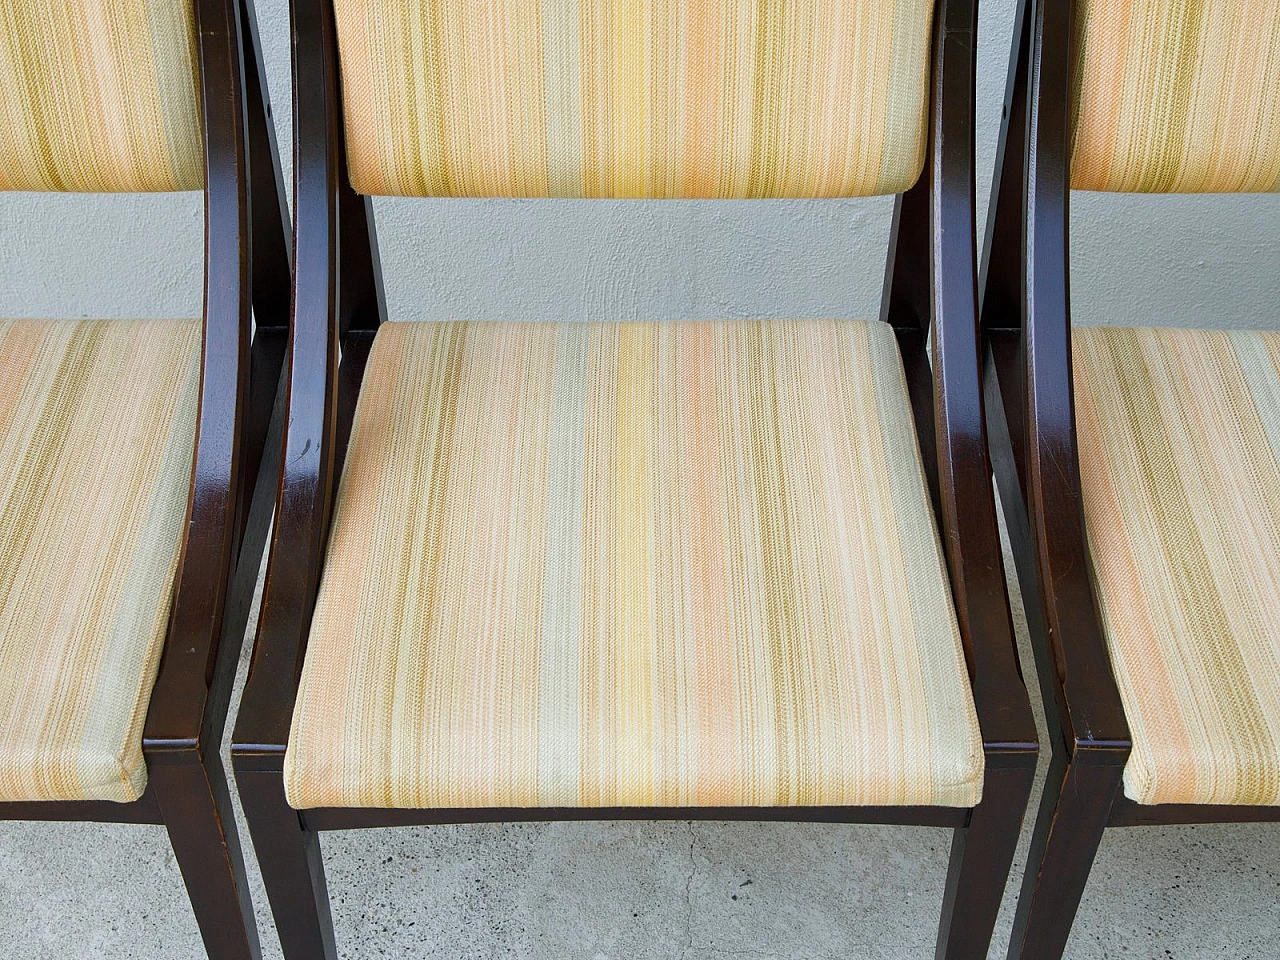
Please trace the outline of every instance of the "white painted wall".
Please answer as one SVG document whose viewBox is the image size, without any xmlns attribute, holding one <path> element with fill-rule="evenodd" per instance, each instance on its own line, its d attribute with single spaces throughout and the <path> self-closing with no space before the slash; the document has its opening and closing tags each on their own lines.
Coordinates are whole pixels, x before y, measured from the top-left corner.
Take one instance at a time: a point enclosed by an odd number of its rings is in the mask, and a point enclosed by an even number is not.
<svg viewBox="0 0 1280 960">
<path fill-rule="evenodd" d="M 891 200 L 879 199 L 834 202 L 646 202 L 379 200 L 376 212 L 391 315 L 395 319 L 578 319 L 875 316 L 878 310 Z M 1075 194 L 1072 221 L 1073 291 L 1076 322 L 1154 323 L 1214 326 L 1280 327 L 1280 196 L 1151 197 Z M 150 197 L 0 194 L 0 316 L 153 317 L 200 314 L 202 209 L 199 194 Z M 985 0 L 980 25 L 978 164 L 979 225 L 983 223 L 996 140 L 1015 0 Z M 257 0 L 273 99 L 289 164 L 287 0 Z"/>
</svg>

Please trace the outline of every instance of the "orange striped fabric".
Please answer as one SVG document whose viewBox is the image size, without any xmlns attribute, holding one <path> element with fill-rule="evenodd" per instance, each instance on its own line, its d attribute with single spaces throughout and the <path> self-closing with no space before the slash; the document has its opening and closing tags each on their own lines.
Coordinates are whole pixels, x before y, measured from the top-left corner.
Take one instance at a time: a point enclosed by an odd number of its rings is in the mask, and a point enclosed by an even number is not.
<svg viewBox="0 0 1280 960">
<path fill-rule="evenodd" d="M 1280 0 L 1075 0 L 1071 183 L 1075 189 L 1135 192 L 1263 192 L 1280 190 Z"/>
<path fill-rule="evenodd" d="M 1280 805 L 1280 333 L 1132 328 L 1078 328 L 1073 337 L 1077 424 L 1086 521 L 1103 624 L 1134 743 L 1124 775 L 1125 795 L 1141 803 Z"/>
<path fill-rule="evenodd" d="M 164 641 L 189 496 L 198 390 L 201 325 L 199 321 L 132 321 L 0 320 L 0 801 L 71 800 L 135 801 L 148 780 L 142 753 L 142 728 Z"/>
<path fill-rule="evenodd" d="M 0 190 L 123 192 L 192 190 L 202 188 L 204 179 L 193 0 L 0 0 Z"/>
<path fill-rule="evenodd" d="M 457 0 L 335 0 L 350 180 L 362 193 L 413 196 L 732 198 L 852 196 L 902 192 L 919 179 L 924 156 L 933 0 L 499 0 L 473 4 Z"/>
<path fill-rule="evenodd" d="M 466 807 L 921 804 L 972 806 L 981 796 L 984 753 L 893 333 L 882 323 L 799 321 L 665 324 L 393 323 L 381 326 L 368 363 L 341 485 L 285 762 L 286 794 L 294 807 Z"/>
</svg>

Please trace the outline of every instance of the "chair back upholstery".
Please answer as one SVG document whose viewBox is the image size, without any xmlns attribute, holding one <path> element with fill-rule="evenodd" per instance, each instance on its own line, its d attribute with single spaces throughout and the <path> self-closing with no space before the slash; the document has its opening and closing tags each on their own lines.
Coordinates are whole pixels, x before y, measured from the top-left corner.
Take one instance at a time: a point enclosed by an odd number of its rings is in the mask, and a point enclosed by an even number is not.
<svg viewBox="0 0 1280 960">
<path fill-rule="evenodd" d="M 0 190 L 133 192 L 201 189 L 205 177 L 198 90 L 198 65 L 193 0 L 0 0 Z"/>
<path fill-rule="evenodd" d="M 933 0 L 334 0 L 350 181 L 359 193 L 410 196 L 733 198 L 859 196 L 903 192 L 920 177 L 925 153 Z"/>
<path fill-rule="evenodd" d="M 1280 0 L 1074 0 L 1071 186 L 1076 189 L 1134 192 L 1263 192 L 1280 190 Z"/>
</svg>

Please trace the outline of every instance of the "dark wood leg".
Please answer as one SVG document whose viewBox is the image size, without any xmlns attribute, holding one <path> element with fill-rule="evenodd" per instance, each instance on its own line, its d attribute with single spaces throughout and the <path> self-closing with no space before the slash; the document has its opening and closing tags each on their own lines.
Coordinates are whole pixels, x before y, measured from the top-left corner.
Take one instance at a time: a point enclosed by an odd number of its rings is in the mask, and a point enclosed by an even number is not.
<svg viewBox="0 0 1280 960">
<path fill-rule="evenodd" d="M 955 829 L 936 951 L 937 960 L 983 960 L 986 956 L 1015 851 L 1034 776 L 1034 755 L 1017 757 L 1015 766 L 997 766 L 1005 757 L 989 755 L 982 802 L 972 811 L 969 823 Z"/>
<path fill-rule="evenodd" d="M 308 828 L 302 815 L 286 804 L 281 771 L 244 769 L 237 767 L 236 777 L 241 799 L 286 960 L 336 960 L 337 956 L 318 833 Z"/>
<path fill-rule="evenodd" d="M 220 762 L 203 759 L 196 749 L 158 757 L 154 753 L 148 757 L 149 776 L 200 930 L 210 960 L 256 960 L 262 956 L 226 779 Z"/>
<path fill-rule="evenodd" d="M 1072 925 L 1120 783 L 1123 767 L 1114 763 L 1099 763 L 1091 751 L 1078 749 L 1072 753 L 1059 749 L 1049 770 L 1030 849 L 1008 954 L 1009 960 L 1061 960 Z"/>
</svg>

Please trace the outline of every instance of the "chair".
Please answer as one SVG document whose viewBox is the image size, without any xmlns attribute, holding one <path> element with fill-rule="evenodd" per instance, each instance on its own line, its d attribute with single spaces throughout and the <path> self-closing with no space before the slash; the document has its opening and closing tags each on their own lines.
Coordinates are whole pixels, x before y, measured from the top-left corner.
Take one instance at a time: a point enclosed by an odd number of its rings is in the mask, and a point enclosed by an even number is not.
<svg viewBox="0 0 1280 960">
<path fill-rule="evenodd" d="M 1070 189 L 1155 192 L 1274 191 L 1280 173 L 1280 2 L 1175 5 L 1148 0 L 1116 6 L 1086 0 L 1023 2 L 1016 31 L 981 283 L 989 416 L 995 469 L 1027 610 L 1055 750 L 1029 856 L 1009 956 L 1050 960 L 1062 956 L 1098 844 L 1106 827 L 1280 820 L 1280 696 L 1280 575 L 1280 379 L 1280 335 L 1271 333 L 1071 325 L 1067 233 Z"/>
<path fill-rule="evenodd" d="M 0 816 L 9 819 L 164 824 L 210 958 L 247 958 L 261 955 L 219 744 L 268 526 L 278 474 L 291 244 L 251 5 L 227 0 L 6 0 L 0 17 L 0 189 L 111 192 L 198 190 L 206 193 L 204 320 L 0 320 Z"/>
<path fill-rule="evenodd" d="M 292 960 L 336 955 L 318 832 L 371 826 L 569 819 L 732 819 L 923 824 L 955 830 L 937 956 L 985 956 L 1034 772 L 1036 736 L 1013 645 L 985 442 L 977 335 L 972 182 L 974 6 L 969 0 L 764 6 L 680 4 L 646 22 L 640 4 L 362 4 L 293 0 L 297 260 L 284 466 L 254 654 L 233 737 L 233 769 L 285 953 Z M 882 322 L 592 323 L 385 322 L 370 195 L 735 197 L 850 196 L 898 192 Z"/>
</svg>

